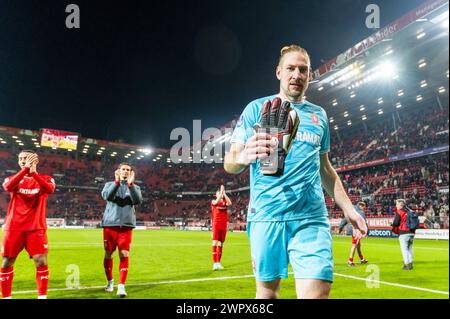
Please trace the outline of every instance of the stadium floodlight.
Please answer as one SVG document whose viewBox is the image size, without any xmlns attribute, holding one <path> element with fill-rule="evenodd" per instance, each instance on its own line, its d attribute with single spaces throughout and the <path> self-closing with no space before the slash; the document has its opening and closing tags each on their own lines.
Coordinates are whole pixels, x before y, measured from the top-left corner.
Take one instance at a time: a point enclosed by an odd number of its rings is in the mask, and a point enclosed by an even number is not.
<svg viewBox="0 0 450 319">
<path fill-rule="evenodd" d="M 14 141 L 16 141 L 16 143 L 21 143 L 23 142 L 19 139 L 18 139 Z"/>
<path fill-rule="evenodd" d="M 397 94 L 399 97 L 404 95 L 404 93 L 403 89 L 400 89 L 397 93 Z"/>
<path fill-rule="evenodd" d="M 322 91 L 323 90 L 323 86 L 320 86 L 318 89 L 318 91 Z"/>
<path fill-rule="evenodd" d="M 354 98 L 356 96 L 355 92 L 351 92 L 350 97 L 350 98 Z"/>
<path fill-rule="evenodd" d="M 72 149 L 67 149 L 68 152 L 72 152 Z M 40 145 L 36 145 L 37 148 L 40 148 Z"/>
<path fill-rule="evenodd" d="M 109 156 L 114 157 L 116 156 L 116 154 L 112 154 Z"/>
<path fill-rule="evenodd" d="M 402 107 L 402 104 L 399 102 L 397 102 L 395 106 L 396 106 L 397 109 Z"/>
<path fill-rule="evenodd" d="M 387 61 L 380 64 L 377 72 L 378 74 L 384 77 L 392 77 L 395 73 L 395 68 L 393 64 L 391 62 Z"/>
<path fill-rule="evenodd" d="M 400 75 L 396 74 L 391 78 L 395 80 L 399 78 L 399 76 Z"/>
<path fill-rule="evenodd" d="M 351 126 L 352 124 L 351 120 L 350 119 L 347 123 L 348 126 Z"/>
<path fill-rule="evenodd" d="M 18 139 L 18 136 L 14 136 L 16 135 L 12 136 L 13 139 Z"/>
<path fill-rule="evenodd" d="M 85 145 L 84 148 L 90 148 L 90 145 Z"/>
<path fill-rule="evenodd" d="M 419 39 L 423 38 L 426 34 L 426 33 L 422 31 L 423 32 L 419 32 L 416 37 L 418 39 Z"/>
<path fill-rule="evenodd" d="M 385 54 L 385 55 L 389 55 L 393 53 L 393 49 L 389 49 Z"/>
<path fill-rule="evenodd" d="M 444 12 L 431 19 L 430 22 L 434 23 L 434 24 L 438 25 L 438 24 L 445 28 L 449 29 L 449 12 L 450 11 L 446 10 Z"/>
<path fill-rule="evenodd" d="M 365 110 L 365 106 L 364 105 L 360 105 L 360 111 L 364 111 Z"/>
<path fill-rule="evenodd" d="M 378 103 L 379 104 L 383 104 L 383 102 L 384 102 L 382 97 L 378 98 L 377 104 Z"/>
<path fill-rule="evenodd" d="M 40 145 L 36 145 L 36 148 L 41 148 L 41 146 Z M 71 151 L 71 149 L 68 150 Z"/>
<path fill-rule="evenodd" d="M 421 101 L 423 99 L 421 95 L 417 95 L 416 97 L 416 101 Z"/>
<path fill-rule="evenodd" d="M 6 144 L 7 142 L 3 140 L 0 142 L 2 144 Z"/>
<path fill-rule="evenodd" d="M 329 120 L 330 123 L 333 123 L 334 122 L 334 118 L 332 117 L 330 117 Z"/>
<path fill-rule="evenodd" d="M 156 162 L 156 159 L 153 159 L 153 162 Z"/>
<path fill-rule="evenodd" d="M 338 105 L 338 103 L 336 99 L 335 98 L 332 102 L 333 107 L 334 106 Z"/>
<path fill-rule="evenodd" d="M 448 18 L 442 22 L 441 25 L 443 28 L 448 29 L 449 29 L 449 20 Z"/>
<path fill-rule="evenodd" d="M 424 80 L 420 82 L 420 87 L 424 88 L 425 86 L 426 88 L 427 84 L 426 80 Z"/>
<path fill-rule="evenodd" d="M 35 138 L 30 139 L 33 141 L 37 141 L 37 139 Z"/>
<path fill-rule="evenodd" d="M 427 64 L 425 60 L 426 59 L 422 59 L 418 61 L 418 67 L 421 68 L 425 67 Z"/>
<path fill-rule="evenodd" d="M 17 145 L 24 146 L 24 144 L 22 143 L 20 143 Z"/>
<path fill-rule="evenodd" d="M 105 147 L 102 147 L 99 149 L 104 150 L 105 150 Z"/>
<path fill-rule="evenodd" d="M 443 93 L 447 91 L 446 90 L 444 87 L 440 87 L 438 90 L 439 93 Z"/>
<path fill-rule="evenodd" d="M 131 151 L 128 153 L 135 154 L 135 151 Z"/>
<path fill-rule="evenodd" d="M 446 77 L 449 78 L 449 70 L 447 70 L 446 73 Z"/>
<path fill-rule="evenodd" d="M 348 112 L 346 111 L 345 110 L 344 115 L 345 118 L 349 116 Z"/>
<path fill-rule="evenodd" d="M 334 130 L 338 130 L 338 125 L 335 125 L 334 128 Z"/>
<path fill-rule="evenodd" d="M 379 109 L 378 112 L 379 115 L 382 115 L 384 113 L 383 110 L 384 109 Z"/>
<path fill-rule="evenodd" d="M 365 115 L 363 115 L 362 118 L 363 121 L 367 120 L 367 116 Z"/>
</svg>

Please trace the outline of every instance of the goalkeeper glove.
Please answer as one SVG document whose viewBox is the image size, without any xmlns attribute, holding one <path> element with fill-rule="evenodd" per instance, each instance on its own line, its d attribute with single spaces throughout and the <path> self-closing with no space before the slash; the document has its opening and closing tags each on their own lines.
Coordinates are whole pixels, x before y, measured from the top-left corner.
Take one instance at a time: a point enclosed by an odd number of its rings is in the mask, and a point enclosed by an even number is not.
<svg viewBox="0 0 450 319">
<path fill-rule="evenodd" d="M 299 117 L 294 108 L 292 108 L 289 101 L 282 102 L 280 98 L 276 97 L 273 101 L 267 100 L 264 102 L 262 112 L 261 123 L 255 125 L 255 130 L 258 132 L 264 132 L 269 134 L 278 140 L 277 150 L 268 158 L 260 161 L 260 169 L 264 175 L 276 176 L 279 177 L 284 173 L 285 159 L 291 147 L 296 135 L 299 123 Z"/>
</svg>

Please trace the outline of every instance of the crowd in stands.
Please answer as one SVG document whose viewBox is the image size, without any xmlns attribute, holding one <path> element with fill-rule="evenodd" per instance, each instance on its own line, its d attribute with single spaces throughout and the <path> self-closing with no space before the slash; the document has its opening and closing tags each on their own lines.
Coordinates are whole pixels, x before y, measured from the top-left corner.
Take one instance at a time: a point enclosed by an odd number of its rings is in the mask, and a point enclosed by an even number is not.
<svg viewBox="0 0 450 319">
<path fill-rule="evenodd" d="M 448 145 L 449 114 L 448 109 L 445 111 L 438 110 L 431 108 L 421 108 L 412 112 L 400 112 L 401 120 L 397 119 L 392 119 L 382 122 L 377 121 L 365 123 L 365 126 L 359 126 L 343 134 L 331 132 L 331 148 L 330 155 L 333 165 L 337 166 L 341 166 L 353 163 L 357 163 L 425 149 L 437 146 Z"/>
</svg>

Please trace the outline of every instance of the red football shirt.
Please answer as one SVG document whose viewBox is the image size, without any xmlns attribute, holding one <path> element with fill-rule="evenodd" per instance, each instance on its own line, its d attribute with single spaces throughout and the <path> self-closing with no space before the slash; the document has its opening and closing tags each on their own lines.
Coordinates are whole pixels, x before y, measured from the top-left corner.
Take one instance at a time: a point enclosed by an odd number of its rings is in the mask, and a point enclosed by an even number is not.
<svg viewBox="0 0 450 319">
<path fill-rule="evenodd" d="M 211 215 L 212 221 L 214 224 L 223 223 L 227 223 L 228 221 L 228 211 L 225 198 L 223 199 L 216 204 L 218 205 L 214 205 L 211 201 Z M 219 207 L 223 208 L 221 209 L 217 208 Z"/>
<path fill-rule="evenodd" d="M 36 173 L 28 174 L 30 169 L 25 167 L 15 175 L 6 178 L 3 184 L 5 191 L 9 192 L 11 197 L 5 221 L 5 230 L 16 231 L 27 231 L 43 229 L 47 229 L 46 220 L 46 207 L 48 194 L 53 193 L 56 187 L 53 178 L 47 175 Z"/>
</svg>

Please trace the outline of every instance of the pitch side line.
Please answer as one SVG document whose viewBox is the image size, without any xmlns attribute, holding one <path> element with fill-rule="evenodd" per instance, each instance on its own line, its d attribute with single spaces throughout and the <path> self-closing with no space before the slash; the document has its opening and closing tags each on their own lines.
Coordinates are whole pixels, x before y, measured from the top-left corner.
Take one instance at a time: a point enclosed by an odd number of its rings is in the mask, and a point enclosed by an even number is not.
<svg viewBox="0 0 450 319">
<path fill-rule="evenodd" d="M 205 278 L 200 278 L 184 280 L 170 281 L 162 281 L 154 282 L 138 283 L 126 284 L 127 287 L 140 286 L 144 286 L 168 284 L 176 284 L 194 282 L 216 281 L 220 280 L 235 279 L 251 278 L 255 275 L 246 275 L 242 276 L 229 276 L 225 277 Z M 56 288 L 48 289 L 48 292 L 55 291 L 74 291 L 92 289 L 98 289 L 103 288 L 106 286 L 104 285 L 100 286 L 88 286 L 77 288 Z M 37 290 L 30 290 L 28 291 L 22 291 L 12 292 L 12 294 L 22 294 L 37 293 Z"/>
<path fill-rule="evenodd" d="M 441 250 L 448 251 L 449 249 L 450 248 L 440 247 L 434 247 L 418 246 L 414 244 L 413 247 L 413 249 L 417 249 L 436 250 Z M 366 243 L 364 244 L 370 247 L 371 246 L 376 246 L 389 247 L 397 249 L 399 249 L 399 246 L 395 246 L 386 244 Z M 348 242 L 334 241 L 333 240 L 333 244 L 337 243 L 338 244 L 344 244 L 348 245 Z"/>
<path fill-rule="evenodd" d="M 127 284 L 126 287 L 141 286 L 159 285 L 166 284 L 180 284 L 194 282 L 199 282 L 214 281 L 225 280 L 238 279 L 251 278 L 255 275 L 245 275 L 243 276 L 233 276 L 210 278 L 200 278 L 184 280 L 151 282 L 141 283 Z M 387 285 L 409 289 L 417 290 L 434 293 L 440 294 L 449 295 L 449 292 L 436 290 L 406 285 L 375 280 L 353 276 L 336 273 L 333 274 L 336 276 L 358 280 L 365 281 Z M 75 291 L 93 289 L 100 289 L 106 287 L 103 285 L 101 286 L 88 286 L 77 288 L 54 288 L 48 289 L 49 292 L 56 291 Z M 14 292 L 11 294 L 27 294 L 36 293 L 38 290 L 30 290 L 28 291 L 20 291 Z M 288 273 L 292 275 L 294 273 Z"/>
<path fill-rule="evenodd" d="M 443 291 L 435 290 L 424 288 L 406 285 L 381 281 L 364 278 L 359 277 L 355 276 L 346 275 L 335 273 L 333 274 L 336 276 L 353 279 L 358 280 L 359 280 L 387 285 L 404 288 L 418 290 L 423 291 L 440 294 L 449 295 L 449 292 Z"/>
</svg>

